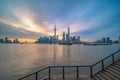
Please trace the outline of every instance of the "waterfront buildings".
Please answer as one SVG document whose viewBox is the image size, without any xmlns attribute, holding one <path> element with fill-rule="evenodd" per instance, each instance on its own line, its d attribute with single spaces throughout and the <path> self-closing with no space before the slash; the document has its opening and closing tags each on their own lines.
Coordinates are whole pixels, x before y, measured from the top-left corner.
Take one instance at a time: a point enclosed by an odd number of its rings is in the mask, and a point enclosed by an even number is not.
<svg viewBox="0 0 120 80">
<path fill-rule="evenodd" d="M 57 34 L 56 25 L 54 27 L 54 35 L 52 36 L 48 36 L 50 37 L 46 36 L 38 38 L 39 39 L 35 42 L 38 43 L 44 43 L 57 44 L 69 44 L 67 43 L 76 44 L 87 43 L 89 42 L 84 42 L 80 40 L 80 36 L 72 36 L 70 35 L 71 31 L 70 33 L 70 27 L 67 28 L 67 34 L 64 30 L 62 34 L 62 39 L 61 40 L 59 39 Z M 91 43 L 98 43 L 96 44 L 100 43 L 103 44 L 106 43 L 104 44 L 108 43 L 106 44 L 118 43 L 118 39 L 117 41 L 113 41 L 109 38 L 111 37 L 105 37 L 101 38 L 101 39 Z M 119 38 L 119 44 L 120 42 L 120 36 Z"/>
<path fill-rule="evenodd" d="M 17 38 L 13 40 L 13 43 L 19 43 L 19 40 Z"/>
<path fill-rule="evenodd" d="M 54 44 L 58 43 L 58 36 L 56 34 L 56 24 L 54 27 L 54 36 L 48 36 L 50 37 L 46 36 L 38 38 L 39 39 L 35 42 L 38 43 L 48 43 L 53 44 L 54 42 Z"/>
<path fill-rule="evenodd" d="M 5 41 L 2 39 L 0 39 L 0 43 L 3 43 Z"/>
<path fill-rule="evenodd" d="M 63 32 L 62 38 L 62 42 L 65 42 L 65 32 Z"/>
<path fill-rule="evenodd" d="M 65 34 L 65 32 L 64 31 L 62 36 L 62 40 L 61 43 L 72 43 L 72 44 L 80 43 L 80 36 L 77 37 L 76 36 L 70 36 L 70 28 L 68 27 L 68 33 L 67 34 Z M 65 36 L 66 35 L 66 36 Z"/>
<path fill-rule="evenodd" d="M 76 40 L 76 43 L 80 43 L 80 36 L 78 36 Z"/>
<path fill-rule="evenodd" d="M 13 40 L 8 39 L 8 37 L 5 37 L 5 39 L 0 39 L 0 43 L 19 43 L 19 40 L 17 38 L 12 41 Z"/>
<path fill-rule="evenodd" d="M 4 43 L 11 43 L 13 41 L 9 40 L 6 36 L 5 39 Z"/>
<path fill-rule="evenodd" d="M 59 38 L 57 34 L 56 25 L 54 27 L 54 35 L 52 36 L 48 36 L 50 37 L 46 36 L 38 38 L 39 39 L 35 42 L 38 43 L 49 43 L 53 44 L 54 42 L 54 44 L 59 43 L 57 44 L 62 43 L 80 43 L 80 36 L 76 37 L 77 36 L 71 36 L 70 33 L 70 27 L 66 28 L 68 29 L 66 34 L 64 30 L 63 32 L 61 41 Z"/>
<path fill-rule="evenodd" d="M 68 38 L 67 40 L 69 43 L 70 39 L 70 28 L 68 26 Z"/>
<path fill-rule="evenodd" d="M 100 43 L 112 43 L 112 39 L 111 41 L 110 37 L 105 37 L 107 38 L 103 37 L 105 38 L 101 38 L 101 40 L 98 40 L 95 42 Z"/>
</svg>

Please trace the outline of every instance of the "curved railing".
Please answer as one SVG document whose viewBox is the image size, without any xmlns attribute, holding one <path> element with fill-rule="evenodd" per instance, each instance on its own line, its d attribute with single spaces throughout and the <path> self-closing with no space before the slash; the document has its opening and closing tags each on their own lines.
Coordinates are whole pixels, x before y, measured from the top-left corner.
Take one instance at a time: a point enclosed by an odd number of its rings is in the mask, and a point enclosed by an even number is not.
<svg viewBox="0 0 120 80">
<path fill-rule="evenodd" d="M 119 50 L 115 52 L 106 57 L 91 65 L 84 65 L 70 66 L 49 66 L 40 70 L 30 74 L 19 79 L 17 80 L 24 80 L 33 75 L 34 75 L 34 80 L 38 80 L 39 76 L 37 75 L 43 71 L 47 70 L 48 72 L 47 76 L 49 76 L 46 78 L 51 79 L 51 73 L 52 71 L 51 70 L 56 68 L 60 68 L 61 71 L 62 69 L 62 77 L 64 80 L 65 76 L 65 69 L 68 68 L 74 68 L 76 72 L 75 71 L 76 75 L 76 78 L 79 78 L 79 68 L 89 68 L 90 77 L 92 78 L 92 77 L 100 71 L 103 70 L 108 66 L 109 66 L 108 64 L 105 68 L 105 63 L 103 62 L 109 58 L 112 58 L 112 63 L 110 64 L 115 64 L 113 63 L 117 60 L 115 60 L 115 55 L 119 53 L 120 51 L 120 50 Z M 93 69 L 96 65 L 100 64 L 101 64 L 101 67 L 102 69 L 96 72 L 93 71 Z M 118 57 L 117 61 L 119 59 Z M 28 80 L 30 80 L 29 78 Z"/>
</svg>

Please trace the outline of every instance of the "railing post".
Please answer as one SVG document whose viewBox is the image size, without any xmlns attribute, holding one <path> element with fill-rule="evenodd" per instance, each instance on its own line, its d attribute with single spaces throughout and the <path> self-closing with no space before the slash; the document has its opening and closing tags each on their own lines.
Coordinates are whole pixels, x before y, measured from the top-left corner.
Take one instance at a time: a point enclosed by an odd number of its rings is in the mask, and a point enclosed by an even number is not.
<svg viewBox="0 0 120 80">
<path fill-rule="evenodd" d="M 112 57 L 113 65 L 114 63 L 114 55 L 113 53 Z"/>
<path fill-rule="evenodd" d="M 90 66 L 90 74 L 92 79 L 93 75 L 93 71 L 92 68 L 94 67 Z"/>
<path fill-rule="evenodd" d="M 102 61 L 102 70 L 104 70 L 104 61 L 102 59 L 101 63 Z"/>
<path fill-rule="evenodd" d="M 49 67 L 49 80 L 50 80 L 51 76 L 51 67 Z"/>
<path fill-rule="evenodd" d="M 64 65 L 63 68 L 63 80 L 65 78 L 64 75 Z"/>
<path fill-rule="evenodd" d="M 78 66 L 76 67 L 77 73 L 77 80 L 79 77 L 79 70 Z"/>
<path fill-rule="evenodd" d="M 36 76 L 35 80 L 38 80 L 38 72 L 36 72 Z"/>
</svg>

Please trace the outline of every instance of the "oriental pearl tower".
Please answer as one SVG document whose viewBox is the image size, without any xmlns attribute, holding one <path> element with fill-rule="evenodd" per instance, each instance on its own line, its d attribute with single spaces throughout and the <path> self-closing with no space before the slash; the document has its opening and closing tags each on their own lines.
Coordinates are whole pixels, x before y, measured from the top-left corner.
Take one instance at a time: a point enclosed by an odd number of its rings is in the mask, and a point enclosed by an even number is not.
<svg viewBox="0 0 120 80">
<path fill-rule="evenodd" d="M 56 44 L 56 24 L 54 27 L 54 44 Z"/>
</svg>

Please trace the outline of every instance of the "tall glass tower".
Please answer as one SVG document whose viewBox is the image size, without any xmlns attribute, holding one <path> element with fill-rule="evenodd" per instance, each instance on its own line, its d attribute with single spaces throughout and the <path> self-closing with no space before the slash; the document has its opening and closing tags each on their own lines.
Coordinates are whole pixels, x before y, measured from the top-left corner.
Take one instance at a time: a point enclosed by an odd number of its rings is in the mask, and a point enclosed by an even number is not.
<svg viewBox="0 0 120 80">
<path fill-rule="evenodd" d="M 68 42 L 70 39 L 70 28 L 68 26 Z"/>
<path fill-rule="evenodd" d="M 61 40 L 65 41 L 65 32 L 63 32 L 63 39 Z"/>
</svg>

